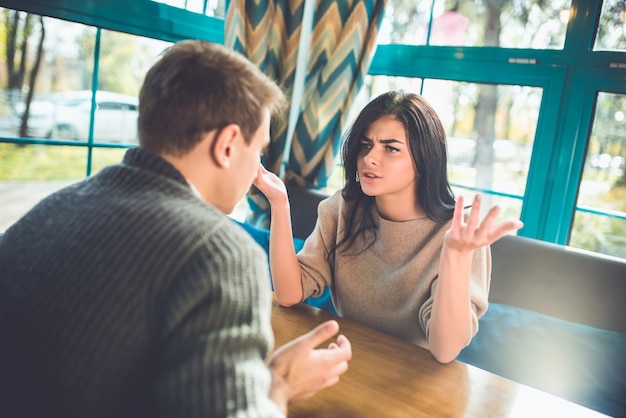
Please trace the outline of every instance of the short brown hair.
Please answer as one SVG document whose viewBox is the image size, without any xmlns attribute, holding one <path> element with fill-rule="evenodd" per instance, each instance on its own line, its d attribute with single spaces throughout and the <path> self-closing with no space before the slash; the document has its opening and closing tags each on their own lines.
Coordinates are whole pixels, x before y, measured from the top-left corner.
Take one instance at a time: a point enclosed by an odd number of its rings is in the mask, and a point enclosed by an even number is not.
<svg viewBox="0 0 626 418">
<path fill-rule="evenodd" d="M 176 43 L 167 49 L 159 60 L 147 73 L 139 95 L 138 137 L 140 145 L 156 153 L 164 153 L 181 156 L 189 152 L 201 139 L 204 134 L 232 123 L 239 125 L 245 140 L 249 142 L 261 123 L 264 108 L 275 114 L 283 109 L 285 104 L 285 97 L 279 86 L 242 55 L 221 45 L 199 40 L 188 40 Z"/>
</svg>

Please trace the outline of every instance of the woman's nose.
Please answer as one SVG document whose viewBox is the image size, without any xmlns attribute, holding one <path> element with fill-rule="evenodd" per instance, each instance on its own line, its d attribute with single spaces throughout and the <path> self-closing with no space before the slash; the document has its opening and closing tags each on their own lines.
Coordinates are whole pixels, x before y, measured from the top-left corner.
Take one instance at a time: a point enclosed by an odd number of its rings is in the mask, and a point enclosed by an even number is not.
<svg viewBox="0 0 626 418">
<path fill-rule="evenodd" d="M 368 165 L 377 165 L 379 162 L 379 157 L 378 152 L 377 152 L 375 147 L 372 147 L 364 157 L 364 162 Z"/>
</svg>

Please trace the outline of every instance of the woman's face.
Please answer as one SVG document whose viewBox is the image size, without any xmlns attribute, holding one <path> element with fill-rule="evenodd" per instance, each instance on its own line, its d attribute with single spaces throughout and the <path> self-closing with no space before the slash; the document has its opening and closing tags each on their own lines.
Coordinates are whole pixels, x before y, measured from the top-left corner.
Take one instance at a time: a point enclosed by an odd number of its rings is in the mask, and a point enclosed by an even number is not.
<svg viewBox="0 0 626 418">
<path fill-rule="evenodd" d="M 412 157 L 405 127 L 401 122 L 391 116 L 385 116 L 370 124 L 360 141 L 359 153 L 357 159 L 357 167 L 361 188 L 364 194 L 375 197 L 395 197 L 410 201 L 415 201 L 416 183 L 419 177 Z"/>
</svg>

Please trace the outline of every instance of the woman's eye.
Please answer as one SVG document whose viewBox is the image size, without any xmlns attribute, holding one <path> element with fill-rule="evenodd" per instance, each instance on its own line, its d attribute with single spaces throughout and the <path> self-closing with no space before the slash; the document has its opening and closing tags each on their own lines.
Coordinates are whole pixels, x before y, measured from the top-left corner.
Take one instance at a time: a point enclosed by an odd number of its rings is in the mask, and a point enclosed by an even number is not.
<svg viewBox="0 0 626 418">
<path fill-rule="evenodd" d="M 391 146 L 386 146 L 386 150 L 389 152 L 397 152 L 400 150 L 396 148 Z"/>
<path fill-rule="evenodd" d="M 373 146 L 369 143 L 365 142 L 361 142 L 359 148 L 362 150 L 367 149 L 369 149 Z"/>
</svg>

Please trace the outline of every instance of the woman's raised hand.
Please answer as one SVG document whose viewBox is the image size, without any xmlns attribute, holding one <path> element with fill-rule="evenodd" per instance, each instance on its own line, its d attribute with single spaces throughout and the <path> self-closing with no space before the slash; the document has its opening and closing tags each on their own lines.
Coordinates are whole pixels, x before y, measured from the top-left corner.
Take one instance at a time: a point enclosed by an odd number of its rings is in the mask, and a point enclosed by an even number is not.
<svg viewBox="0 0 626 418">
<path fill-rule="evenodd" d="M 266 197 L 271 204 L 276 201 L 287 199 L 287 191 L 284 182 L 276 175 L 268 170 L 261 164 L 259 164 L 258 171 L 253 183 Z"/>
<path fill-rule="evenodd" d="M 481 223 L 479 218 L 480 214 L 481 196 L 477 194 L 474 199 L 467 223 L 464 219 L 464 200 L 462 195 L 457 199 L 451 227 L 445 234 L 444 243 L 449 249 L 460 251 L 469 251 L 486 245 L 490 245 L 508 233 L 519 229 L 523 227 L 523 223 L 518 220 L 509 220 L 498 223 L 494 222 L 500 211 L 500 207 L 496 204 L 491 208 Z"/>
</svg>

